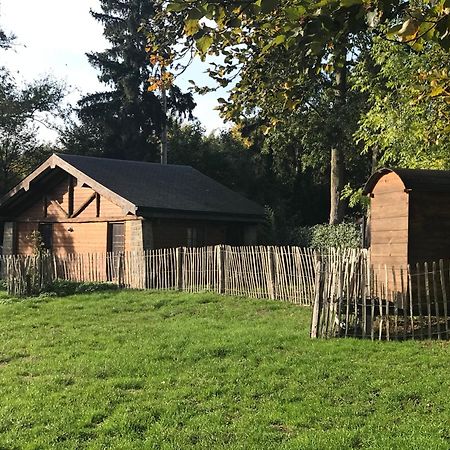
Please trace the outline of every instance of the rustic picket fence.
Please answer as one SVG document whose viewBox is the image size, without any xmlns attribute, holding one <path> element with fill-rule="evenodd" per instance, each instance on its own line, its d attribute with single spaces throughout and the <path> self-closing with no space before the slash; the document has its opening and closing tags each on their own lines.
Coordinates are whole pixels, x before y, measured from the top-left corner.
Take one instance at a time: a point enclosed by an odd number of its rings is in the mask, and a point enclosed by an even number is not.
<svg viewBox="0 0 450 450">
<path fill-rule="evenodd" d="M 315 295 L 315 269 L 318 252 L 308 248 L 260 246 L 246 247 L 215 246 L 196 248 L 179 248 L 133 252 L 94 254 L 71 254 L 64 256 L 45 254 L 34 256 L 2 256 L 0 260 L 2 277 L 6 282 L 8 293 L 17 296 L 26 296 L 42 291 L 54 280 L 65 280 L 79 282 L 112 282 L 124 288 L 145 289 L 176 289 L 190 292 L 211 291 L 220 293 L 258 298 L 265 298 L 285 300 L 300 305 L 311 305 Z M 325 252 L 322 257 L 326 259 L 329 252 Z"/>
<path fill-rule="evenodd" d="M 438 339 L 449 339 L 450 335 L 449 325 L 450 263 L 445 261 L 418 263 L 413 266 L 391 268 L 386 266 L 370 266 L 368 255 L 363 253 L 346 256 L 338 255 L 332 260 L 318 260 L 316 270 L 316 291 L 311 324 L 311 337 L 316 338 L 354 337 L 376 340 Z"/>
<path fill-rule="evenodd" d="M 45 254 L 29 256 L 0 256 L 0 275 L 6 282 L 8 293 L 17 296 L 33 295 L 43 291 L 55 280 L 65 280 L 79 282 L 112 282 L 124 288 L 166 290 L 170 289 L 191 292 L 209 291 L 232 295 L 283 300 L 300 305 L 312 305 L 311 338 L 355 337 L 376 340 L 433 339 L 450 339 L 449 313 L 450 279 L 450 261 L 419 263 L 413 266 L 390 268 L 386 266 L 371 267 L 368 251 L 359 249 L 346 250 L 328 249 L 319 252 L 308 248 L 263 246 L 245 247 L 216 246 L 197 248 L 179 248 L 134 252 L 94 254 L 71 254 L 64 256 Z"/>
</svg>

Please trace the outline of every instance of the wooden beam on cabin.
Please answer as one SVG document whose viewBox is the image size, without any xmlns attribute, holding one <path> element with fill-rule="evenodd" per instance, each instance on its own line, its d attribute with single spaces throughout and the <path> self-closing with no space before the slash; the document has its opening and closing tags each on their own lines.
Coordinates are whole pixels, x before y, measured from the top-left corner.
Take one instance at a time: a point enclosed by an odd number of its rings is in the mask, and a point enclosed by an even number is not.
<svg viewBox="0 0 450 450">
<path fill-rule="evenodd" d="M 70 217 L 73 218 L 77 217 L 80 213 L 86 209 L 96 198 L 97 197 L 97 193 L 95 192 L 75 211 L 74 212 Z"/>
<path fill-rule="evenodd" d="M 50 203 L 54 206 L 68 218 L 69 216 L 69 215 L 57 200 L 50 200 Z"/>
<path fill-rule="evenodd" d="M 69 174 L 68 177 L 68 213 L 69 217 L 72 217 L 74 213 L 74 180 L 73 176 Z"/>
<path fill-rule="evenodd" d="M 47 195 L 44 195 L 43 198 L 43 217 L 46 218 L 48 213 L 48 199 Z"/>
<path fill-rule="evenodd" d="M 122 208 L 123 211 L 134 215 L 137 213 L 137 206 L 120 195 L 112 191 L 105 186 L 101 184 L 55 154 L 53 155 L 20 183 L 3 196 L 0 200 L 0 205 L 4 206 L 5 204 L 21 190 L 26 191 L 30 189 L 30 183 L 34 182 L 37 177 L 45 171 L 57 168 L 58 166 L 60 168 L 77 179 L 79 183 L 84 183 L 88 185 L 102 196 L 113 203 Z"/>
<path fill-rule="evenodd" d="M 2 204 L 1 206 L 11 212 L 3 215 L 7 216 L 12 215 L 11 217 L 17 217 L 30 208 L 37 204 L 41 204 L 42 217 L 44 217 L 43 195 L 47 195 L 47 209 L 50 204 L 49 197 L 49 193 L 62 182 L 64 182 L 64 171 L 57 168 L 56 170 L 47 172 L 39 176 L 42 177 L 32 189 L 27 193 L 23 190 L 13 197 L 7 200 L 6 204 Z"/>
<path fill-rule="evenodd" d="M 101 198 L 100 194 L 96 193 L 96 217 L 100 217 L 101 199 Z"/>
<path fill-rule="evenodd" d="M 75 167 L 65 161 L 57 155 L 53 155 L 56 165 L 77 178 L 78 182 L 87 184 L 90 187 L 108 200 L 122 208 L 122 209 L 128 213 L 136 214 L 137 206 L 128 200 L 104 186 Z"/>
<path fill-rule="evenodd" d="M 68 223 L 82 223 L 115 222 L 119 222 L 137 220 L 144 220 L 141 218 L 136 216 L 130 215 L 124 216 L 113 216 L 103 217 L 95 218 L 97 217 L 88 218 L 80 217 L 61 219 L 55 219 L 54 217 L 40 218 L 27 219 L 23 218 L 18 219 L 13 217 L 2 217 L 3 221 L 16 221 L 22 223 Z"/>
<path fill-rule="evenodd" d="M 30 183 L 46 170 L 55 168 L 55 161 L 56 155 L 54 154 L 48 158 L 45 162 L 29 175 L 21 182 L 3 196 L 0 200 L 0 204 L 4 204 L 8 199 L 12 197 L 18 192 L 23 189 L 23 190 L 28 191 L 30 187 Z"/>
</svg>

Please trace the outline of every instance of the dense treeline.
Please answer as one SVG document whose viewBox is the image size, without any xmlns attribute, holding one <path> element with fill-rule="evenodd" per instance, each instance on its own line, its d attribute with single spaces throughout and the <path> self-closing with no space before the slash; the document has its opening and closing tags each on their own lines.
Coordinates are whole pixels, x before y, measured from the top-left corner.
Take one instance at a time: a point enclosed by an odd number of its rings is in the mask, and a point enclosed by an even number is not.
<svg viewBox="0 0 450 450">
<path fill-rule="evenodd" d="M 378 20 L 385 28 L 376 29 L 368 24 L 368 11 L 362 19 L 357 13 L 360 3 L 334 5 L 333 1 L 317 15 L 305 9 L 300 0 L 256 2 L 250 9 L 240 10 L 239 1 L 233 7 L 201 0 L 188 8 L 186 3 L 174 1 L 165 10 L 159 0 L 100 0 L 100 10 L 91 13 L 104 26 L 104 34 L 110 44 L 105 51 L 86 55 L 91 64 L 98 69 L 105 90 L 84 95 L 70 115 L 63 108 L 64 88 L 52 79 L 39 80 L 22 89 L 4 67 L 0 72 L 0 189 L 3 193 L 53 150 L 82 154 L 158 162 L 160 158 L 161 132 L 168 126 L 169 163 L 191 165 L 233 189 L 267 206 L 268 228 L 272 240 L 287 243 L 296 239 L 304 226 L 327 222 L 354 221 L 365 213 L 360 196 L 360 188 L 373 170 L 382 165 L 410 167 L 450 168 L 449 136 L 450 98 L 448 67 L 449 54 L 442 42 L 419 36 L 420 16 L 413 24 L 404 22 L 398 10 L 378 10 Z M 238 74 L 228 99 L 220 99 L 222 116 L 235 124 L 228 130 L 216 135 L 207 135 L 192 114 L 195 104 L 191 93 L 179 90 L 174 77 L 181 64 L 176 59 L 193 46 L 200 55 L 223 55 L 210 68 L 210 76 L 223 86 Z M 49 127 L 53 115 L 64 119 L 58 145 L 43 144 L 38 138 L 37 124 L 44 122 Z M 401 40 L 412 36 L 411 42 L 400 44 L 386 32 L 398 19 L 405 30 L 397 28 Z M 15 39 L 0 31 L 0 51 L 7 51 Z M 217 22 L 215 30 L 200 25 L 198 19 L 206 15 Z M 162 99 L 163 90 L 167 95 L 167 109 Z M 291 30 L 296 27 L 303 32 L 297 36 Z"/>
</svg>

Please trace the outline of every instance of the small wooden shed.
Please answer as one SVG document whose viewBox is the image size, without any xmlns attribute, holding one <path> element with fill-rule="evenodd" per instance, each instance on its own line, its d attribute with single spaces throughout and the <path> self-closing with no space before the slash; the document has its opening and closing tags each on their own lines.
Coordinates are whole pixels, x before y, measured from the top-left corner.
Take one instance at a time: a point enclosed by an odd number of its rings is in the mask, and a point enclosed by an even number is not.
<svg viewBox="0 0 450 450">
<path fill-rule="evenodd" d="M 386 265 L 390 267 L 404 267 L 408 264 L 437 261 L 441 259 L 450 260 L 450 171 L 413 169 L 393 169 L 383 168 L 374 173 L 368 181 L 363 192 L 370 197 L 370 203 L 369 240 L 371 252 L 371 261 L 373 265 Z"/>
</svg>

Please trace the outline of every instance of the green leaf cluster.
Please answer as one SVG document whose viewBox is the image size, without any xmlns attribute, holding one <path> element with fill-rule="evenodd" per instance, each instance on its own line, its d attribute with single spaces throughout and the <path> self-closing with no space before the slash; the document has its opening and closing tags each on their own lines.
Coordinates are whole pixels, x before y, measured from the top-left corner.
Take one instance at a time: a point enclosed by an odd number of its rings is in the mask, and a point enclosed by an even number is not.
<svg viewBox="0 0 450 450">
<path fill-rule="evenodd" d="M 448 65 L 449 54 L 437 44 L 429 43 L 426 52 L 416 53 L 405 47 L 380 39 L 375 39 L 369 58 L 360 62 L 355 70 L 355 88 L 367 94 L 368 111 L 361 117 L 359 129 L 354 135 L 368 153 L 376 152 L 378 165 L 400 166 L 404 167 L 445 169 L 450 168 L 450 136 L 449 132 L 450 114 L 450 105 L 446 100 L 446 96 L 439 95 L 442 89 L 436 78 L 442 78 L 442 73 Z"/>
<path fill-rule="evenodd" d="M 38 124 L 54 129 L 54 117 L 64 118 L 67 111 L 62 105 L 65 90 L 63 86 L 51 78 L 37 80 L 22 86 L 15 79 L 6 69 L 0 67 L 0 164 L 2 168 L 0 175 L 0 192 L 4 193 L 41 162 L 53 149 L 38 138 Z"/>
</svg>

